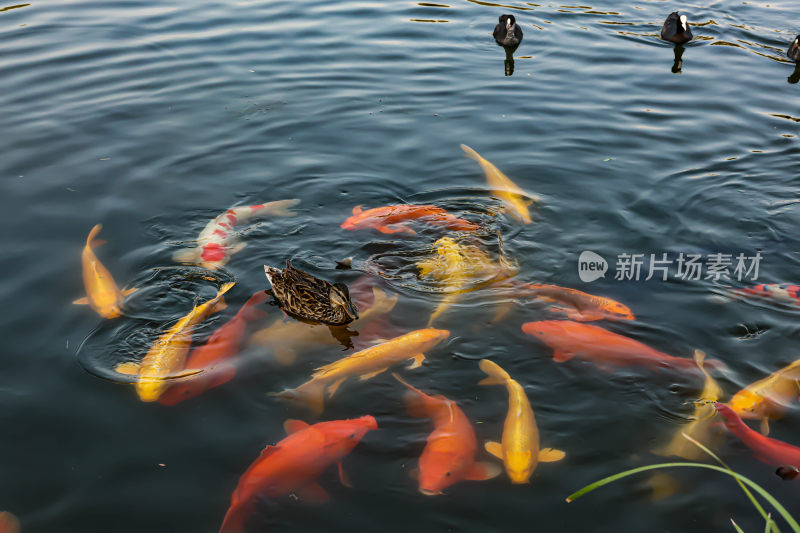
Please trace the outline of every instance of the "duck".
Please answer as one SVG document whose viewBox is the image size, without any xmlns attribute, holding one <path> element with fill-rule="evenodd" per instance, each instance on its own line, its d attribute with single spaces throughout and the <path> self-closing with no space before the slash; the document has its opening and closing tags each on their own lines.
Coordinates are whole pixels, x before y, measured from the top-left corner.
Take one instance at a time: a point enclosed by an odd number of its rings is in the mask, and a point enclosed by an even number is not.
<svg viewBox="0 0 800 533">
<path fill-rule="evenodd" d="M 284 270 L 264 265 L 265 274 L 272 288 L 272 292 L 279 305 L 287 314 L 304 321 L 326 324 L 330 326 L 343 326 L 359 318 L 357 307 L 351 300 L 348 287 L 342 282 L 333 283 L 317 278 L 310 274 L 294 267 L 288 259 Z"/>
<path fill-rule="evenodd" d="M 789 47 L 787 51 L 787 56 L 792 60 L 796 62 L 800 63 L 800 34 L 794 40 Z"/>
<path fill-rule="evenodd" d="M 664 23 L 661 32 L 661 39 L 672 42 L 676 44 L 683 44 L 691 40 L 693 36 L 685 15 L 682 15 L 676 11 L 669 14 Z"/>
<path fill-rule="evenodd" d="M 523 37 L 522 29 L 516 24 L 515 17 L 512 15 L 499 15 L 499 21 L 494 30 L 493 35 L 498 45 L 506 47 L 515 47 L 519 45 Z"/>
</svg>

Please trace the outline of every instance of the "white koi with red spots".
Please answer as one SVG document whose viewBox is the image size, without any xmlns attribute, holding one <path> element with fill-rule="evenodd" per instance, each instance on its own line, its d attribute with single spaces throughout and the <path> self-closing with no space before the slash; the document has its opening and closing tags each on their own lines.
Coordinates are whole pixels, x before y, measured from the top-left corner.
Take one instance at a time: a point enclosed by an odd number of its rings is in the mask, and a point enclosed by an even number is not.
<svg viewBox="0 0 800 533">
<path fill-rule="evenodd" d="M 197 247 L 176 252 L 173 257 L 175 261 L 186 263 L 198 263 L 211 270 L 215 270 L 227 264 L 231 256 L 244 248 L 246 243 L 236 240 L 235 227 L 256 216 L 293 216 L 297 214 L 289 209 L 298 204 L 300 199 L 289 199 L 249 206 L 238 206 L 229 209 L 215 218 L 203 229 L 197 240 Z"/>
</svg>

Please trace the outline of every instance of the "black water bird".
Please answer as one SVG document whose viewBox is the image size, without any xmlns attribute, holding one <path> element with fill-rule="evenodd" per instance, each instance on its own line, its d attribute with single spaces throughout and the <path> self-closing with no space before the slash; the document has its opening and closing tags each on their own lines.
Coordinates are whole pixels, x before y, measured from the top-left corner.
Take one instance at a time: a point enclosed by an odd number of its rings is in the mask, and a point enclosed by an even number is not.
<svg viewBox="0 0 800 533">
<path fill-rule="evenodd" d="M 670 13 L 664 23 L 661 32 L 661 39 L 678 44 L 683 44 L 691 40 L 693 36 L 685 15 L 680 15 L 678 11 Z"/>
<path fill-rule="evenodd" d="M 494 30 L 493 35 L 498 45 L 506 47 L 517 47 L 522 40 L 523 36 L 522 30 L 516 23 L 514 15 L 499 15 L 499 21 Z"/>
<path fill-rule="evenodd" d="M 796 62 L 800 62 L 800 34 L 794 40 L 789 47 L 787 51 L 787 56 L 792 60 Z"/>
</svg>

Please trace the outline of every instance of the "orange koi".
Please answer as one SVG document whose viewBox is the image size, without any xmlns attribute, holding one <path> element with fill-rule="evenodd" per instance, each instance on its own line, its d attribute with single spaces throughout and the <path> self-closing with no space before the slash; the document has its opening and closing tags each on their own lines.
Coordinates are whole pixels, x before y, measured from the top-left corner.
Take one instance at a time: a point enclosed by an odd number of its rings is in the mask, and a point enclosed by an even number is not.
<svg viewBox="0 0 800 533">
<path fill-rule="evenodd" d="M 715 406 L 718 411 L 726 420 L 725 424 L 728 429 L 753 451 L 756 458 L 764 463 L 774 466 L 800 466 L 800 448 L 782 441 L 762 435 L 748 427 L 736 413 L 726 405 L 721 403 L 716 403 Z"/>
<path fill-rule="evenodd" d="M 554 285 L 536 284 L 524 284 L 517 288 L 543 301 L 561 304 L 561 306 L 551 306 L 550 311 L 565 314 L 569 319 L 582 322 L 600 320 L 610 320 L 615 321 L 626 320 L 630 321 L 635 320 L 635 316 L 627 306 L 610 298 L 593 295 L 574 289 Z"/>
<path fill-rule="evenodd" d="M 456 403 L 440 395 L 433 396 L 426 394 L 407 383 L 397 374 L 392 375 L 409 390 L 404 397 L 409 414 L 416 418 L 431 418 L 434 424 L 434 431 L 428 436 L 426 445 L 420 457 L 416 473 L 420 492 L 429 496 L 442 494 L 443 489 L 464 480 L 484 480 L 492 478 L 500 474 L 502 470 L 498 465 L 491 463 L 476 462 L 475 457 L 478 448 L 476 436 L 472 424 Z"/>
<path fill-rule="evenodd" d="M 357 419 L 329 421 L 310 425 L 298 420 L 288 420 L 283 424 L 288 436 L 275 445 L 266 447 L 257 459 L 241 477 L 233 496 L 219 533 L 238 533 L 243 531 L 246 522 L 256 503 L 258 497 L 274 498 L 295 493 L 301 498 L 313 502 L 323 502 L 328 500 L 328 494 L 315 480 L 332 464 L 337 463 L 341 482 L 346 486 L 350 486 L 343 470 L 341 460 L 352 451 L 368 431 L 378 429 L 375 418 L 368 415 Z"/>
<path fill-rule="evenodd" d="M 445 210 L 433 205 L 395 205 L 369 209 L 364 211 L 360 205 L 353 208 L 353 215 L 345 220 L 341 227 L 347 230 L 373 228 L 385 234 L 404 233 L 413 235 L 417 233 L 404 223 L 410 221 L 416 221 L 425 222 L 458 231 L 475 231 L 479 229 L 478 225 L 450 214 Z"/>
<path fill-rule="evenodd" d="M 239 353 L 242 339 L 248 322 L 253 321 L 266 316 L 266 312 L 254 306 L 265 302 L 269 298 L 267 291 L 259 290 L 250 297 L 233 318 L 217 329 L 208 339 L 205 344 L 195 348 L 188 355 L 184 369 L 191 376 L 177 381 L 157 401 L 164 405 L 175 405 L 180 402 L 194 397 L 210 389 L 221 385 L 229 381 L 235 376 L 236 368 L 229 360 Z"/>
<path fill-rule="evenodd" d="M 800 359 L 789 365 L 772 373 L 768 376 L 749 385 L 735 394 L 728 403 L 729 407 L 742 418 L 751 419 L 761 419 L 761 432 L 766 435 L 769 431 L 769 419 L 777 419 L 783 416 L 784 411 L 793 401 L 800 391 Z"/>
</svg>

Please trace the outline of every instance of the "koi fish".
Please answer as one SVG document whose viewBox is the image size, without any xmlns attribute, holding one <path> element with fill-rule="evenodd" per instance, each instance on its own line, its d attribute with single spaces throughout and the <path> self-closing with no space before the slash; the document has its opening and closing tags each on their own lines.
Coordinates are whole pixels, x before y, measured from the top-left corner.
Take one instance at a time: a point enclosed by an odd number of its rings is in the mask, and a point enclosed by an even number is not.
<svg viewBox="0 0 800 533">
<path fill-rule="evenodd" d="M 726 419 L 725 426 L 749 448 L 753 451 L 756 458 L 762 462 L 773 466 L 800 465 L 800 448 L 787 443 L 761 434 L 748 427 L 736 413 L 727 405 L 720 403 L 715 403 L 716 410 Z"/>
<path fill-rule="evenodd" d="M 517 266 L 510 263 L 502 255 L 498 262 L 494 262 L 486 252 L 476 246 L 460 244 L 448 237 L 444 237 L 433 243 L 437 254 L 416 264 L 420 272 L 420 276 L 435 279 L 443 284 L 445 291 L 445 295 L 429 318 L 428 327 L 455 302 L 461 294 L 482 288 L 489 284 L 514 276 L 518 270 Z"/>
<path fill-rule="evenodd" d="M 514 485 L 528 483 L 539 462 L 552 462 L 561 460 L 566 455 L 563 451 L 551 448 L 539 449 L 539 433 L 532 408 L 523 387 L 498 365 L 487 359 L 482 359 L 479 364 L 480 369 L 489 376 L 481 381 L 478 385 L 505 385 L 509 395 L 509 406 L 504 425 L 501 442 L 485 442 L 485 450 L 504 462 L 506 472 Z"/>
<path fill-rule="evenodd" d="M 110 319 L 121 316 L 121 307 L 125 298 L 139 289 L 135 288 L 120 291 L 111 274 L 97 258 L 92 249 L 102 245 L 105 241 L 94 239 L 102 229 L 102 225 L 98 224 L 92 228 L 87 238 L 86 244 L 82 252 L 82 271 L 87 297 L 77 299 L 72 303 L 82 305 L 90 305 L 101 317 Z"/>
<path fill-rule="evenodd" d="M 315 346 L 340 344 L 337 338 L 332 335 L 329 327 L 324 325 L 306 323 L 294 320 L 288 321 L 279 318 L 269 326 L 254 333 L 251 338 L 251 342 L 267 347 L 271 350 L 277 362 L 282 365 L 290 365 L 294 363 L 298 353 Z M 389 297 L 377 287 L 373 287 L 373 305 L 360 313 L 359 319 L 349 324 L 350 328 L 362 328 L 384 315 L 393 309 L 399 299 L 397 294 Z"/>
<path fill-rule="evenodd" d="M 764 435 L 769 434 L 769 419 L 777 419 L 783 416 L 783 412 L 793 401 L 800 391 L 800 359 L 774 372 L 768 376 L 749 385 L 735 394 L 728 403 L 729 407 L 742 418 L 761 420 L 761 430 Z"/>
<path fill-rule="evenodd" d="M 784 284 L 760 284 L 755 286 L 736 289 L 732 292 L 736 294 L 744 296 L 752 296 L 772 300 L 780 304 L 800 306 L 800 286 Z"/>
<path fill-rule="evenodd" d="M 488 185 L 492 192 L 503 201 L 509 214 L 526 225 L 532 222 L 528 206 L 532 203 L 541 201 L 538 196 L 526 193 L 490 162 L 481 156 L 471 148 L 461 143 L 462 150 L 466 153 L 468 157 L 475 160 L 480 164 L 486 175 Z"/>
<path fill-rule="evenodd" d="M 635 316 L 627 306 L 610 298 L 592 295 L 578 290 L 554 285 L 532 284 L 524 284 L 516 288 L 543 301 L 561 304 L 563 306 L 551 306 L 550 311 L 565 314 L 569 319 L 582 322 L 600 320 L 635 320 Z"/>
<path fill-rule="evenodd" d="M 0 511 L 0 533 L 20 533 L 21 529 L 20 523 L 17 517 L 11 513 L 6 511 Z"/>
<path fill-rule="evenodd" d="M 680 427 L 670 442 L 664 447 L 653 451 L 656 455 L 666 456 L 677 456 L 691 460 L 699 460 L 705 457 L 705 453 L 685 438 L 682 432 L 709 447 L 715 447 L 711 444 L 721 435 L 713 431 L 711 422 L 716 412 L 713 404 L 719 400 L 723 394 L 722 388 L 710 375 L 703 365 L 706 354 L 699 350 L 695 350 L 694 358 L 698 367 L 703 373 L 705 377 L 704 386 L 699 398 L 695 402 L 695 409 L 690 423 Z"/>
<path fill-rule="evenodd" d="M 464 480 L 486 480 L 497 476 L 501 471 L 499 466 L 492 463 L 476 462 L 477 440 L 472 424 L 456 403 L 441 395 L 432 396 L 424 393 L 407 383 L 398 374 L 392 374 L 396 379 L 410 390 L 403 396 L 409 414 L 416 418 L 431 418 L 434 425 L 434 431 L 428 436 L 426 445 L 419 459 L 418 467 L 411 473 L 418 478 L 419 490 L 422 494 L 430 496 L 442 494 L 443 489 Z"/>
<path fill-rule="evenodd" d="M 601 369 L 610 370 L 619 366 L 640 366 L 652 368 L 670 367 L 696 370 L 696 363 L 691 359 L 671 356 L 653 349 L 639 342 L 597 326 L 565 320 L 566 321 L 542 321 L 525 323 L 521 329 L 526 333 L 536 337 L 554 350 L 553 357 L 556 362 L 563 362 L 575 357 L 590 360 Z M 725 368 L 722 363 L 716 360 L 706 361 L 706 366 L 712 368 Z"/>
<path fill-rule="evenodd" d="M 265 291 L 261 290 L 253 294 L 235 315 L 212 334 L 204 344 L 191 350 L 187 358 L 184 371 L 189 374 L 195 374 L 183 380 L 177 381 L 159 398 L 158 402 L 164 405 L 175 405 L 180 402 L 194 397 L 210 389 L 221 385 L 229 381 L 235 376 L 236 368 L 229 360 L 238 354 L 247 323 L 265 317 L 266 312 L 255 307 L 266 302 L 269 296 Z"/>
<path fill-rule="evenodd" d="M 350 487 L 349 482 L 343 470 L 341 460 L 353 450 L 367 432 L 378 428 L 375 418 L 369 415 L 356 419 L 328 421 L 310 425 L 298 420 L 288 420 L 283 424 L 288 436 L 273 446 L 267 446 L 241 477 L 231 499 L 231 503 L 219 533 L 238 533 L 242 531 L 259 497 L 273 498 L 296 493 L 299 498 L 313 502 L 323 502 L 329 499 L 328 493 L 315 481 L 330 465 L 337 463 L 341 484 Z"/>
<path fill-rule="evenodd" d="M 222 284 L 214 298 L 194 308 L 159 337 L 140 363 L 126 362 L 117 366 L 116 371 L 121 374 L 137 376 L 136 390 L 141 402 L 156 402 L 170 385 L 170 379 L 195 374 L 203 371 L 184 372 L 186 357 L 189 351 L 194 327 L 213 313 L 223 310 L 226 306 L 223 296 L 236 282 Z"/>
<path fill-rule="evenodd" d="M 414 331 L 360 351 L 317 369 L 310 380 L 295 389 L 288 389 L 275 395 L 282 398 L 301 401 L 307 405 L 315 415 L 321 414 L 324 407 L 324 394 L 327 389 L 329 399 L 347 378 L 358 377 L 360 381 L 364 381 L 382 373 L 392 366 L 408 359 L 414 359 L 407 369 L 417 369 L 425 359 L 424 352 L 431 349 L 449 336 L 450 331 L 435 329 L 422 329 Z"/>
<path fill-rule="evenodd" d="M 353 208 L 352 215 L 341 224 L 341 228 L 348 230 L 353 230 L 373 228 L 384 234 L 404 233 L 413 235 L 417 233 L 405 223 L 412 221 L 424 222 L 458 231 L 477 231 L 480 226 L 467 220 L 454 216 L 442 208 L 432 205 L 415 205 L 401 204 L 381 207 L 364 210 L 360 205 Z"/>
<path fill-rule="evenodd" d="M 176 262 L 187 263 L 199 263 L 204 267 L 211 270 L 215 270 L 227 264 L 231 256 L 239 252 L 246 246 L 245 242 L 235 240 L 236 235 L 233 229 L 238 225 L 254 217 L 267 215 L 291 217 L 297 214 L 289 209 L 301 201 L 297 199 L 288 199 L 250 206 L 240 206 L 231 208 L 209 222 L 199 235 L 197 241 L 197 247 L 178 251 L 172 256 Z"/>
</svg>

